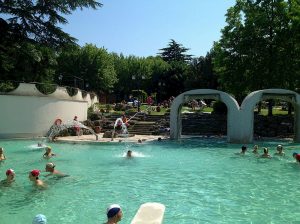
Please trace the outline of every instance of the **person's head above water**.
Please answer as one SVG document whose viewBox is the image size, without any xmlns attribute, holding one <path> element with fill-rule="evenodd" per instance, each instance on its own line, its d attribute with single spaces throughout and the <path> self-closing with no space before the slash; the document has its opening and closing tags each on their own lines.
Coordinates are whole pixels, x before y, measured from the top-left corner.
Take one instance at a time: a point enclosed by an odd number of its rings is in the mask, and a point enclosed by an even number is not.
<svg viewBox="0 0 300 224">
<path fill-rule="evenodd" d="M 107 212 L 106 212 L 108 220 L 112 220 L 116 223 L 121 220 L 122 216 L 122 211 L 120 205 L 117 204 L 113 204 L 111 205 L 107 208 Z"/>
<path fill-rule="evenodd" d="M 263 150 L 264 150 L 264 154 L 268 154 L 269 150 L 268 152 L 268 148 L 264 147 Z"/>
<path fill-rule="evenodd" d="M 283 149 L 282 145 L 278 145 L 276 149 L 278 150 L 276 151 L 282 151 Z"/>
<path fill-rule="evenodd" d="M 242 152 L 246 152 L 247 148 L 244 144 L 241 148 L 242 150 Z"/>
<path fill-rule="evenodd" d="M 32 224 L 47 224 L 47 220 L 45 215 L 41 214 L 39 214 L 35 216 L 32 222 Z"/>
<path fill-rule="evenodd" d="M 132 152 L 133 151 L 129 150 L 127 152 L 127 157 L 132 157 Z"/>
<path fill-rule="evenodd" d="M 54 169 L 55 168 L 55 164 L 51 162 L 50 162 L 46 164 L 46 171 L 48 172 L 52 172 Z"/>
<path fill-rule="evenodd" d="M 299 154 L 297 152 L 293 152 L 293 157 L 294 157 Z"/>
<path fill-rule="evenodd" d="M 40 171 L 36 169 L 29 172 L 29 179 L 33 181 L 33 180 L 37 179 L 35 180 L 39 179 Z"/>
<path fill-rule="evenodd" d="M 2 147 L 0 147 L 0 154 L 4 153 L 4 148 Z"/>
<path fill-rule="evenodd" d="M 14 180 L 15 172 L 13 169 L 8 169 L 6 172 L 6 174 L 7 178 L 12 180 L 13 178 Z"/>
</svg>

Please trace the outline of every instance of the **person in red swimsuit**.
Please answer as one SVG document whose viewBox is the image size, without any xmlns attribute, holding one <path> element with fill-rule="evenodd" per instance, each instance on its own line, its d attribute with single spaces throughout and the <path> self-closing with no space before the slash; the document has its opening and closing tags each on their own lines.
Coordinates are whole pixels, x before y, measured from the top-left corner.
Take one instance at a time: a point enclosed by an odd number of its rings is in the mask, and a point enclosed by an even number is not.
<svg viewBox="0 0 300 224">
<path fill-rule="evenodd" d="M 300 154 L 299 154 L 295 152 L 294 151 L 293 156 L 296 160 L 296 162 L 300 163 Z"/>
</svg>

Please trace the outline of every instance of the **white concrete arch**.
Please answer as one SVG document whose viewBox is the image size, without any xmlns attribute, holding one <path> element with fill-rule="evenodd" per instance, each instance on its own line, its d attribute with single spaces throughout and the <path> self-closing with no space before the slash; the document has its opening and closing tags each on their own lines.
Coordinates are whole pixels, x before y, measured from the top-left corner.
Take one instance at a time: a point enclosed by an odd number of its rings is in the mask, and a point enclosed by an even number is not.
<svg viewBox="0 0 300 224">
<path fill-rule="evenodd" d="M 198 89 L 194 90 L 191 90 L 183 93 L 176 97 L 173 102 L 171 107 L 170 118 L 170 139 L 176 139 L 180 138 L 182 129 L 181 114 L 180 112 L 182 107 L 182 104 L 188 101 L 196 98 L 199 99 L 212 99 L 219 100 L 226 104 L 227 108 L 227 138 L 229 142 L 236 141 L 238 135 L 236 125 L 240 122 L 237 122 L 239 111 L 239 106 L 236 100 L 232 96 L 227 93 L 221 91 L 210 89 Z"/>
<path fill-rule="evenodd" d="M 288 102 L 292 103 L 295 109 L 294 122 L 294 142 L 300 142 L 300 95 L 293 91 L 284 89 L 263 89 L 265 90 L 260 90 L 250 93 L 243 101 L 241 105 L 241 109 L 243 112 L 241 114 L 243 122 L 243 129 L 241 129 L 241 137 L 249 142 L 253 142 L 254 124 L 254 109 L 257 103 L 263 100 L 274 99 L 281 99 Z"/>
<path fill-rule="evenodd" d="M 212 99 L 220 100 L 226 104 L 228 110 L 227 117 L 227 138 L 228 142 L 237 143 L 250 143 L 253 141 L 254 123 L 254 109 L 257 103 L 262 100 L 271 99 L 280 99 L 292 103 L 295 109 L 294 122 L 294 131 L 295 135 L 294 140 L 296 142 L 300 142 L 300 95 L 293 91 L 282 89 L 270 89 L 260 90 L 250 93 L 243 101 L 240 108 L 235 98 L 226 93 L 221 91 L 209 89 L 199 89 L 195 90 L 191 90 L 181 94 L 175 98 L 171 108 L 170 121 L 170 135 L 171 139 L 176 139 L 180 138 L 182 127 L 180 111 L 183 103 L 195 98 Z"/>
</svg>

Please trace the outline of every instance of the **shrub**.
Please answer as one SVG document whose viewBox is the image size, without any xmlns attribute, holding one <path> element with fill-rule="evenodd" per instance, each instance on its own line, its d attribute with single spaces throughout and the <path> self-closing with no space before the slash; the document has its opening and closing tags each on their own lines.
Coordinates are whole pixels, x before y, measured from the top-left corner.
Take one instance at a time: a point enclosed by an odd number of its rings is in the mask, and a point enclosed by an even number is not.
<svg viewBox="0 0 300 224">
<path fill-rule="evenodd" d="M 9 92 L 17 88 L 18 84 L 7 81 L 7 82 L 0 83 L 0 92 Z"/>
<path fill-rule="evenodd" d="M 66 87 L 67 91 L 69 95 L 70 97 L 71 95 L 71 97 L 76 95 L 78 92 L 78 88 L 70 87 Z"/>
<path fill-rule="evenodd" d="M 221 101 L 216 101 L 213 105 L 213 113 L 218 114 L 226 114 L 227 112 L 227 106 Z"/>
<path fill-rule="evenodd" d="M 42 93 L 46 95 L 53 93 L 56 90 L 57 86 L 52 84 L 46 83 L 36 83 L 35 85 L 38 90 Z"/>
</svg>

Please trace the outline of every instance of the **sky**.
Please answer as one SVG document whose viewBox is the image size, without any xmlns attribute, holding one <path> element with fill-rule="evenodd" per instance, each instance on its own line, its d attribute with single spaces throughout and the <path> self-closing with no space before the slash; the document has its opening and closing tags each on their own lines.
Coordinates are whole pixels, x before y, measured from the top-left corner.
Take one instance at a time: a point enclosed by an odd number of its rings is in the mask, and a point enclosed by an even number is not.
<svg viewBox="0 0 300 224">
<path fill-rule="evenodd" d="M 78 45 L 83 46 L 87 43 L 95 44 L 98 48 L 103 47 L 109 52 L 121 53 L 126 56 L 133 55 L 140 57 L 155 56 L 159 53 L 159 49 L 166 47 L 172 38 L 178 43 L 191 50 L 186 53 L 191 54 L 195 57 L 204 56 L 209 52 L 213 45 L 213 42 L 219 40 L 221 36 L 221 29 L 226 25 L 225 16 L 228 8 L 234 5 L 235 0 L 98 0 L 104 5 L 96 10 L 90 9 L 76 10 L 71 15 L 65 16 L 69 23 L 62 26 L 63 31 L 78 39 Z"/>
</svg>

